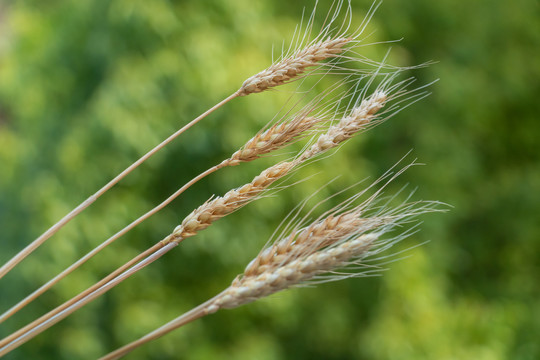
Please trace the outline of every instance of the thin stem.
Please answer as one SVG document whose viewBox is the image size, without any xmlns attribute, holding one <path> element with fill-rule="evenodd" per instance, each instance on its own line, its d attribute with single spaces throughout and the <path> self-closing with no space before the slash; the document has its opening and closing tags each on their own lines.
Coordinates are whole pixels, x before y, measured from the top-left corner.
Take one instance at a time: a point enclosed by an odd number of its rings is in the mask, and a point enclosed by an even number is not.
<svg viewBox="0 0 540 360">
<path fill-rule="evenodd" d="M 113 179 L 99 190 L 84 201 L 45 232 L 8 261 L 0 269 L 0 279 L 6 275 L 9 271 L 24 259 L 48 239 L 95 201 L 102 195 L 141 164 L 168 144 L 181 134 L 210 114 L 236 97 L 240 96 L 240 93 L 237 91 L 220 102 L 177 131 L 147 153 L 119 174 Z"/>
<path fill-rule="evenodd" d="M 15 349 L 63 319 L 81 307 L 95 299 L 148 265 L 158 259 L 177 245 L 177 243 L 173 242 L 164 246 L 120 275 L 78 301 L 67 307 L 37 326 L 33 327 L 28 331 L 8 343 L 7 338 L 3 340 L 0 350 L 0 357 Z"/>
<path fill-rule="evenodd" d="M 46 321 L 83 298 L 115 278 L 140 261 L 151 255 L 165 246 L 164 242 L 158 242 L 158 243 L 137 256 L 98 282 L 56 308 L 50 311 L 46 314 L 35 320 L 31 323 L 20 329 L 14 333 L 1 340 L 0 341 L 0 346 L 3 346 L 35 327 Z"/>
<path fill-rule="evenodd" d="M 110 360 L 117 359 L 132 351 L 136 348 L 164 335 L 184 325 L 209 314 L 214 312 L 209 310 L 209 308 L 216 297 L 213 298 L 187 312 L 173 320 L 137 340 L 130 343 L 100 358 L 99 360 Z"/>
<path fill-rule="evenodd" d="M 170 196 L 160 204 L 137 219 L 105 241 L 70 266 L 31 294 L 14 306 L 0 316 L 0 324 L 19 311 L 68 275 L 113 242 L 150 217 L 162 209 L 191 186 L 201 179 L 216 171 L 225 165 L 225 162 L 208 169 L 191 180 Z"/>
</svg>

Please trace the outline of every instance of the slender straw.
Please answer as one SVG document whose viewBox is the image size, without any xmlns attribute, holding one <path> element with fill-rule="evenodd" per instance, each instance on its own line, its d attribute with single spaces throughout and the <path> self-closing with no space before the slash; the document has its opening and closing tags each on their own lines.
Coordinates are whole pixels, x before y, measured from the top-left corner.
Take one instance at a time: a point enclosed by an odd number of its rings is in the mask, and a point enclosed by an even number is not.
<svg viewBox="0 0 540 360">
<path fill-rule="evenodd" d="M 0 316 L 0 324 L 19 311 L 68 275 L 113 242 L 150 217 L 162 209 L 196 182 L 214 172 L 218 170 L 223 165 L 221 164 L 208 169 L 191 180 L 170 196 L 160 204 L 137 219 L 105 241 L 63 271 L 31 294 L 18 303 Z"/>
<path fill-rule="evenodd" d="M 190 322 L 212 313 L 209 309 L 215 299 L 221 295 L 221 294 L 213 298 L 187 312 L 157 329 L 151 332 L 137 340 L 130 343 L 100 358 L 99 360 L 110 360 L 117 359 L 125 355 L 140 346 L 164 335 Z"/>
<path fill-rule="evenodd" d="M 8 353 L 12 350 L 20 346 L 69 315 L 85 304 L 93 300 L 109 290 L 110 289 L 131 276 L 151 263 L 158 259 L 173 248 L 179 244 L 173 242 L 166 245 L 124 272 L 113 280 L 100 287 L 85 297 L 60 311 L 46 321 L 37 326 L 10 342 L 7 342 L 8 338 L 3 340 L 0 350 L 0 357 Z"/>
<path fill-rule="evenodd" d="M 238 90 L 220 102 L 171 135 L 165 140 L 148 152 L 118 175 L 103 187 L 84 201 L 45 232 L 12 258 L 0 268 L 0 279 L 5 276 L 8 272 L 64 226 L 94 202 L 102 195 L 141 164 L 168 144 L 181 134 L 190 128 L 204 118 L 236 97 L 241 96 Z"/>
<path fill-rule="evenodd" d="M 0 341 L 0 347 L 4 346 L 31 329 L 41 324 L 91 293 L 121 274 L 132 266 L 146 258 L 165 246 L 165 242 L 159 242 L 134 258 L 98 282 L 56 308 L 10 335 Z"/>
</svg>

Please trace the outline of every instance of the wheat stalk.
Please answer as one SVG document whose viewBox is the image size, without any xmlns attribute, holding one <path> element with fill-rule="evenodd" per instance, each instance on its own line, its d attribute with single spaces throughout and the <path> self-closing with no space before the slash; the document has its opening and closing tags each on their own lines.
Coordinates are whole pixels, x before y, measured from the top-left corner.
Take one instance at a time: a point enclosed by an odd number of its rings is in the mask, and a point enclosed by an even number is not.
<svg viewBox="0 0 540 360">
<path fill-rule="evenodd" d="M 324 133 L 319 125 L 329 117 L 313 115 L 314 106 L 309 106 L 288 121 L 279 122 L 260 131 L 232 156 L 197 176 L 160 204 L 111 237 L 0 317 L 1 322 L 16 312 L 111 243 L 160 210 L 197 181 L 225 166 L 233 166 L 252 160 L 317 132 L 314 140 L 292 160 L 281 162 L 265 170 L 250 182 L 219 197 L 212 198 L 189 214 L 171 234 L 94 285 L 45 315 L 0 341 L 0 356 L 19 346 L 153 262 L 187 238 L 195 235 L 219 219 L 235 211 L 265 194 L 271 186 L 311 159 L 339 146 L 347 140 L 399 111 L 399 103 L 421 99 L 426 94 L 403 90 L 411 81 L 404 81 L 392 85 L 393 80 L 400 74 L 399 70 L 387 76 L 370 96 L 364 96 L 382 69 L 392 68 L 383 63 L 367 62 L 379 66 L 354 102 L 352 95 L 344 115 L 334 117 L 328 129 Z M 230 287 L 214 298 L 143 338 L 104 358 L 113 358 L 190 321 L 223 308 L 233 308 L 290 287 L 300 285 L 334 269 L 358 262 L 368 255 L 375 253 L 389 243 L 379 239 L 381 235 L 407 217 L 413 216 L 415 211 L 405 212 L 405 216 L 385 215 L 363 218 L 363 206 L 340 213 L 336 212 L 301 229 L 296 229 L 287 237 L 283 238 L 261 252 L 247 267 L 243 275 L 236 278 Z M 295 47 L 265 70 L 247 79 L 237 91 L 172 135 L 132 165 L 56 224 L 0 269 L 0 278 L 48 238 L 135 168 L 186 130 L 218 108 L 237 97 L 262 92 L 307 76 L 323 65 L 329 67 L 326 73 L 344 69 L 338 64 L 352 59 L 359 60 L 351 47 L 361 42 L 359 37 L 378 4 L 373 6 L 359 29 L 349 34 L 346 22 L 336 31 L 334 25 L 343 4 L 343 0 L 337 0 L 334 14 L 316 37 L 308 43 L 313 23 L 313 12 L 302 40 L 298 34 Z M 393 107 L 386 107 L 389 100 L 395 100 Z M 336 280 L 345 276 L 335 275 L 329 279 Z"/>
</svg>

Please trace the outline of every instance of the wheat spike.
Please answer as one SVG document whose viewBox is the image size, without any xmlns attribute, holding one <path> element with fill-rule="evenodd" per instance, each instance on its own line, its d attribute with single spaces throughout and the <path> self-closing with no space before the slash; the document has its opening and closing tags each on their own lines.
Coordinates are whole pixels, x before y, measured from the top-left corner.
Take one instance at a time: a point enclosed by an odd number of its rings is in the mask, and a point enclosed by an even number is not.
<svg viewBox="0 0 540 360">
<path fill-rule="evenodd" d="M 264 272 L 276 267 L 285 265 L 289 263 L 305 252 L 308 247 L 311 250 L 316 250 L 333 244 L 350 234 L 355 230 L 361 228 L 372 228 L 381 224 L 381 222 L 361 218 L 357 212 L 335 215 L 331 215 L 320 222 L 316 222 L 310 225 L 298 233 L 294 232 L 290 235 L 281 240 L 276 242 L 270 247 L 262 251 L 254 260 L 249 263 L 244 272 L 244 276 L 248 277 L 261 275 Z"/>
<path fill-rule="evenodd" d="M 254 93 L 258 93 L 291 81 L 307 71 L 311 67 L 317 66 L 323 60 L 335 57 L 344 51 L 344 46 L 352 40 L 351 38 L 340 37 L 334 38 L 329 37 L 325 40 L 319 41 L 272 65 L 268 68 L 249 78 L 245 81 L 239 90 L 239 96 L 245 96 Z"/>
<path fill-rule="evenodd" d="M 256 196 L 260 194 L 276 181 L 287 175 L 296 164 L 296 162 L 281 162 L 265 170 L 259 175 L 254 178 L 251 182 L 237 189 L 230 190 L 223 196 L 208 201 L 194 211 L 184 219 L 181 225 L 176 228 L 170 236 L 163 240 L 166 243 L 173 242 L 179 242 L 188 237 L 194 236 L 200 231 L 208 227 L 215 221 L 233 212 L 253 200 Z"/>
<path fill-rule="evenodd" d="M 243 162 L 253 161 L 260 156 L 283 147 L 292 143 L 307 135 L 308 131 L 312 129 L 325 120 L 321 117 L 308 116 L 309 110 L 296 115 L 292 120 L 275 124 L 268 129 L 257 134 L 246 143 L 241 149 L 237 151 L 228 159 L 223 162 L 228 165 L 233 166 Z"/>
<path fill-rule="evenodd" d="M 339 65 L 340 60 L 348 61 L 352 59 L 371 65 L 381 66 L 381 64 L 366 58 L 354 52 L 352 48 L 363 41 L 360 37 L 380 3 L 374 3 L 357 29 L 351 29 L 352 12 L 350 0 L 346 2 L 347 9 L 341 23 L 339 19 L 344 2 L 343 0 L 337 0 L 332 4 L 325 21 L 317 35 L 310 42 L 309 37 L 313 33 L 314 21 L 317 3 L 304 29 L 298 28 L 286 53 L 282 55 L 281 59 L 265 69 L 247 79 L 237 92 L 239 96 L 245 96 L 254 93 L 258 93 L 293 81 L 311 73 L 326 60 L 330 60 L 325 63 L 331 71 L 344 68 Z"/>
<path fill-rule="evenodd" d="M 213 304 L 217 309 L 222 308 L 233 308 L 256 300 L 282 290 L 309 280 L 320 274 L 345 266 L 354 258 L 360 257 L 368 251 L 372 245 L 378 238 L 376 234 L 367 234 L 350 241 L 345 242 L 335 247 L 329 248 L 325 250 L 313 253 L 305 257 L 292 261 L 285 265 L 276 268 L 271 271 L 262 271 L 260 275 L 243 277 L 235 280 L 233 283 Z"/>
<path fill-rule="evenodd" d="M 288 235 L 278 240 L 262 251 L 246 267 L 243 274 L 235 279 L 230 287 L 220 295 L 214 305 L 220 308 L 232 308 L 299 284 L 329 270 L 345 266 L 352 259 L 358 260 L 361 254 L 366 254 L 379 236 L 374 233 L 368 233 L 397 220 L 396 216 L 375 216 L 367 218 L 363 216 L 367 206 L 375 197 L 374 195 L 370 201 L 340 214 L 335 212 L 322 219 L 315 221 L 304 228 L 295 230 Z"/>
</svg>

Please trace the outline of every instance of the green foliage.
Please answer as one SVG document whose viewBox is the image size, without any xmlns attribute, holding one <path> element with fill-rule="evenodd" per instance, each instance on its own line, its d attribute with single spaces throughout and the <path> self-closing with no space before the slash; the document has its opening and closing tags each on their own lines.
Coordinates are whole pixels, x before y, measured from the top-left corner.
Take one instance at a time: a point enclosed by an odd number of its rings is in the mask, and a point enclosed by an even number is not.
<svg viewBox="0 0 540 360">
<path fill-rule="evenodd" d="M 402 245 L 408 247 L 428 240 L 432 241 L 407 253 L 411 256 L 391 265 L 383 277 L 348 281 L 289 291 L 235 310 L 217 312 L 134 352 L 132 358 L 151 359 L 525 359 L 539 359 L 540 308 L 538 283 L 540 242 L 540 169 L 537 143 L 540 83 L 540 8 L 534 0 L 465 2 L 420 0 L 413 2 L 385 1 L 370 24 L 371 41 L 405 38 L 393 46 L 389 61 L 398 65 L 412 65 L 434 60 L 439 63 L 414 72 L 421 84 L 440 78 L 431 96 L 345 146 L 338 154 L 305 168 L 294 180 L 317 173 L 316 177 L 269 199 L 264 199 L 210 227 L 133 278 L 18 349 L 5 359 L 93 359 L 146 333 L 221 291 L 259 250 L 284 216 L 295 204 L 339 174 L 343 176 L 321 193 L 321 198 L 369 176 L 378 177 L 411 149 L 425 166 L 412 168 L 395 183 L 396 189 L 408 182 L 419 188 L 415 197 L 441 200 L 455 206 L 450 213 L 425 217 L 422 231 Z M 16 1 L 0 3 L 0 264 L 8 259 L 80 202 L 166 136 L 238 88 L 244 79 L 269 65 L 271 45 L 290 38 L 304 6 L 311 9 L 312 1 L 118 1 L 61 0 L 44 2 Z M 288 96 L 287 89 L 234 100 L 166 148 L 91 207 L 0 281 L 0 311 L 7 309 L 93 247 L 163 199 L 198 173 L 227 156 L 274 116 Z M 5 336 L 95 282 L 106 273 L 167 235 L 187 213 L 211 196 L 242 184 L 277 159 L 271 158 L 223 171 L 201 182 L 167 208 L 126 236 L 0 327 L 0 336 Z M 357 25 L 371 4 L 369 0 L 352 4 Z M 386 51 L 386 46 L 365 47 L 366 55 L 380 59 Z"/>
</svg>

